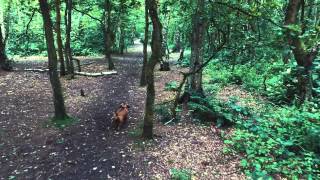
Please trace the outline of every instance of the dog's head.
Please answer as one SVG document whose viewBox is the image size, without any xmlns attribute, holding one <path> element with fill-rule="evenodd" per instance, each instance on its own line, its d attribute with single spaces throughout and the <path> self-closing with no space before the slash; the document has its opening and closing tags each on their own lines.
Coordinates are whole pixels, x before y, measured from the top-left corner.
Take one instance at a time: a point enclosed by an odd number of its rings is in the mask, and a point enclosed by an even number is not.
<svg viewBox="0 0 320 180">
<path fill-rule="evenodd" d="M 120 107 L 118 108 L 129 109 L 131 107 L 127 104 L 129 103 L 121 103 Z"/>
</svg>

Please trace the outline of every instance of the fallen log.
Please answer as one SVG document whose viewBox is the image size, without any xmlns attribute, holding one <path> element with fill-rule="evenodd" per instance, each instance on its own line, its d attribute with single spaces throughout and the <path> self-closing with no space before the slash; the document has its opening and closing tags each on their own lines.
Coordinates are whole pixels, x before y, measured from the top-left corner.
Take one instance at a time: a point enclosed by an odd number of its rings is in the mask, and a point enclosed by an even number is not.
<svg viewBox="0 0 320 180">
<path fill-rule="evenodd" d="M 104 72 L 95 73 L 81 72 L 75 72 L 76 75 L 80 75 L 90 77 L 97 77 L 101 76 L 110 75 L 117 74 L 117 71 L 108 71 Z"/>
<path fill-rule="evenodd" d="M 23 71 L 27 71 L 36 72 L 44 73 L 49 71 L 49 69 L 23 69 Z M 19 70 L 18 69 L 18 71 L 19 71 Z"/>
<path fill-rule="evenodd" d="M 80 64 L 80 66 L 84 66 L 94 64 L 96 62 L 86 62 L 88 63 L 84 63 Z"/>
<path fill-rule="evenodd" d="M 98 77 L 102 76 L 109 75 L 117 74 L 117 71 L 107 71 L 103 72 L 92 73 L 86 72 L 75 72 L 75 75 L 83 76 L 92 77 Z M 49 69 L 23 69 L 23 71 L 27 71 L 34 72 L 44 73 L 49 71 Z"/>
</svg>

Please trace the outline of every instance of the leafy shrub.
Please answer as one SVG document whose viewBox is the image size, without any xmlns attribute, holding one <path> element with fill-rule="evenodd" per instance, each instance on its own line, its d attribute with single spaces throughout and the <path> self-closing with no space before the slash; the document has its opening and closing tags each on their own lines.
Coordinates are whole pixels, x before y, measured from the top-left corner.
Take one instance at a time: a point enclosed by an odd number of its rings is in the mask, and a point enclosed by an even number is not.
<svg viewBox="0 0 320 180">
<path fill-rule="evenodd" d="M 165 84 L 165 91 L 176 91 L 178 87 L 178 82 L 176 81 L 171 81 Z"/>
<path fill-rule="evenodd" d="M 171 177 L 172 180 L 191 180 L 192 176 L 191 171 L 186 169 L 179 169 L 173 168 L 169 170 Z"/>
<path fill-rule="evenodd" d="M 291 90 L 293 95 L 296 90 L 291 88 L 296 86 L 291 82 L 295 81 L 296 77 L 293 71 L 293 69 L 297 66 L 294 64 L 283 65 L 283 61 L 279 60 L 271 63 L 267 61 L 265 62 L 256 63 L 255 66 L 248 64 L 236 64 L 232 69 L 231 65 L 219 62 L 216 62 L 209 64 L 205 71 L 204 81 L 206 90 L 212 91 L 209 89 L 217 89 L 218 84 L 221 86 L 225 86 L 231 84 L 241 85 L 244 89 L 262 94 L 267 96 L 269 100 L 275 103 L 280 104 L 286 103 L 288 98 L 286 94 L 290 94 Z"/>
<path fill-rule="evenodd" d="M 305 109 L 298 109 L 294 107 L 275 108 L 269 107 L 267 111 L 261 115 L 254 115 L 247 119 L 237 119 L 237 128 L 231 139 L 224 140 L 228 146 L 227 150 L 235 150 L 246 155 L 245 156 L 241 163 L 247 175 L 253 178 L 270 176 L 275 175 L 279 175 L 292 178 L 320 178 L 320 140 L 320 114 L 319 110 L 310 111 L 309 107 Z"/>
<path fill-rule="evenodd" d="M 162 103 L 164 104 L 159 104 L 155 106 L 155 112 L 157 113 L 158 117 L 161 122 L 165 123 L 171 120 L 172 119 L 172 115 L 170 110 L 171 106 L 171 104 L 169 103 Z"/>
<path fill-rule="evenodd" d="M 242 106 L 239 104 L 237 99 L 233 98 L 226 102 L 221 102 L 215 99 L 210 97 L 204 98 L 196 96 L 192 96 L 190 101 L 188 105 L 189 105 L 189 109 L 192 111 L 193 117 L 199 120 L 203 123 L 208 121 L 215 122 L 218 127 L 224 127 L 229 126 L 236 122 L 237 119 L 242 118 L 246 118 L 251 114 L 251 110 L 249 108 Z"/>
</svg>

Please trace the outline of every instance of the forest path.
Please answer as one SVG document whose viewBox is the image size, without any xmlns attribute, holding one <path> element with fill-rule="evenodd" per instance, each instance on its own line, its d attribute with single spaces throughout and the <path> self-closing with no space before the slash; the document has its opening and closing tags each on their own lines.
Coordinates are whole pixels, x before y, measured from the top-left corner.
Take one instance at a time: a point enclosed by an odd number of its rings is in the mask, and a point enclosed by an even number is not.
<svg viewBox="0 0 320 180">
<path fill-rule="evenodd" d="M 189 123 L 180 123 L 174 126 L 167 126 L 155 120 L 155 140 L 143 142 L 131 135 L 138 135 L 136 129 L 141 123 L 143 116 L 145 93 L 145 88 L 140 88 L 139 83 L 142 60 L 142 45 L 138 43 L 124 55 L 112 55 L 116 65 L 117 75 L 110 75 L 96 78 L 79 76 L 72 80 L 61 78 L 65 95 L 67 110 L 70 116 L 76 118 L 78 122 L 62 130 L 49 126 L 50 119 L 53 115 L 53 105 L 51 88 L 47 73 L 41 73 L 17 71 L 8 73 L 0 71 L 0 179 L 45 179 L 62 180 L 69 179 L 154 179 L 170 179 L 170 170 L 174 168 L 191 170 L 195 179 L 245 179 L 238 169 L 239 157 L 227 156 L 223 153 L 223 142 L 212 127 L 204 127 Z M 165 90 L 166 84 L 174 81 L 181 81 L 181 67 L 171 66 L 172 70 L 165 72 L 155 71 L 156 99 L 157 104 L 171 100 L 174 96 L 174 92 Z M 111 115 L 122 101 L 130 103 L 129 121 L 128 126 L 118 132 L 109 128 L 111 123 Z M 89 65 L 83 66 L 83 72 L 101 72 L 107 69 L 105 58 L 77 57 Z M 46 60 L 31 61 L 25 59 L 17 64 L 17 68 L 47 68 Z M 82 88 L 85 93 L 85 97 L 79 96 Z M 168 108 L 161 108 L 162 112 Z"/>
<path fill-rule="evenodd" d="M 66 95 L 66 104 L 70 115 L 78 119 L 77 123 L 62 130 L 51 127 L 46 127 L 48 120 L 52 115 L 52 108 L 51 91 L 47 75 L 29 72 L 16 72 L 5 74 L 0 77 L 0 106 L 1 112 L 0 131 L 1 135 L 0 140 L 1 155 L 0 160 L 0 179 L 140 179 L 139 163 L 135 161 L 132 148 L 133 139 L 129 134 L 142 118 L 145 94 L 144 90 L 138 87 L 142 57 L 141 45 L 136 45 L 134 51 L 121 56 L 113 56 L 116 64 L 117 75 L 94 78 L 86 77 L 79 77 L 70 81 L 62 79 Z M 121 102 L 127 102 L 131 107 L 128 127 L 118 132 L 110 129 L 111 115 Z M 84 68 L 84 71 L 99 71 L 105 67 L 105 61 L 102 59 L 86 60 L 96 62 Z M 86 96 L 80 97 L 80 89 L 84 89 Z"/>
</svg>

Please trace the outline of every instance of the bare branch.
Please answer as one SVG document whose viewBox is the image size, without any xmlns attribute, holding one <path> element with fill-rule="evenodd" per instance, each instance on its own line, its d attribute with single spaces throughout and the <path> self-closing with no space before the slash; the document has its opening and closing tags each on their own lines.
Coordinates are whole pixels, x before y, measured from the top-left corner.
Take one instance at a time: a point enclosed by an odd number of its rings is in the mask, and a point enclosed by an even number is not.
<svg viewBox="0 0 320 180">
<path fill-rule="evenodd" d="M 33 9 L 33 11 L 29 21 L 26 26 L 25 34 L 28 35 L 28 31 L 31 23 L 35 14 L 36 10 L 37 9 Z"/>
<path fill-rule="evenodd" d="M 74 10 L 87 16 L 101 23 L 102 25 L 103 23 L 104 22 L 100 19 L 93 16 L 86 12 L 80 10 L 74 7 L 73 8 Z"/>
</svg>

